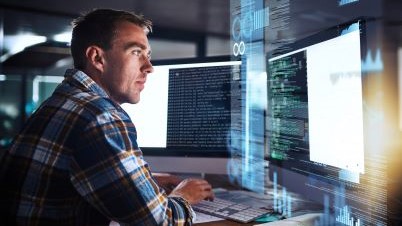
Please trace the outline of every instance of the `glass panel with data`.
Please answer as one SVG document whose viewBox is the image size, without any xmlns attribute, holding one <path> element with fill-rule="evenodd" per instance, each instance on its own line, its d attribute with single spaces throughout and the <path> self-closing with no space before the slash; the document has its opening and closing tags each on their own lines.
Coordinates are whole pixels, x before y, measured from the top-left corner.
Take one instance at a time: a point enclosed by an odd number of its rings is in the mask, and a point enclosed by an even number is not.
<svg viewBox="0 0 402 226">
<path fill-rule="evenodd" d="M 268 151 L 267 157 L 270 162 L 269 177 L 274 184 L 275 210 L 290 216 L 298 204 L 293 202 L 288 191 L 293 191 L 322 204 L 326 214 L 315 225 L 334 225 L 338 223 L 349 225 L 359 225 L 368 224 L 383 225 L 386 209 L 386 199 L 381 192 L 386 186 L 380 183 L 373 187 L 371 183 L 376 176 L 373 172 L 373 163 L 366 161 L 372 157 L 365 146 L 365 100 L 364 93 L 365 89 L 364 64 L 362 57 L 364 51 L 364 22 L 361 20 L 332 28 L 306 38 L 267 54 L 268 90 L 268 105 L 266 126 Z"/>
</svg>

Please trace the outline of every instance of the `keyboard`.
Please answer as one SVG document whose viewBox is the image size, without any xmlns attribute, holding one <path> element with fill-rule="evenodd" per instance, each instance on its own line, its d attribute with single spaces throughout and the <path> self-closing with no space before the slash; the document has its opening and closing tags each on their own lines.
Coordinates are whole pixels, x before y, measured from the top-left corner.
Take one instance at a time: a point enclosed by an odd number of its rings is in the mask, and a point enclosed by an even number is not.
<svg viewBox="0 0 402 226">
<path fill-rule="evenodd" d="M 252 207 L 247 205 L 241 204 L 226 200 L 218 198 L 214 198 L 214 201 L 208 201 L 204 200 L 197 204 L 192 206 L 194 210 L 200 212 L 208 214 L 214 216 L 226 219 L 232 220 L 243 223 L 247 223 L 252 221 L 268 213 L 271 213 L 272 211 Z"/>
</svg>

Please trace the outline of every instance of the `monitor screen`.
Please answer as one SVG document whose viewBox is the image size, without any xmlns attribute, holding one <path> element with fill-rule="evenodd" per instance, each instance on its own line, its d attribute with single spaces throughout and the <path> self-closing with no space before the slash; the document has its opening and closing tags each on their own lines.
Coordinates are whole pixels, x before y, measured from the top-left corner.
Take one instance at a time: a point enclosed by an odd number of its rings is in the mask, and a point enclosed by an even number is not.
<svg viewBox="0 0 402 226">
<path fill-rule="evenodd" d="M 123 104 L 123 108 L 128 112 L 137 129 L 137 141 L 152 168 L 157 171 L 184 172 L 204 172 L 225 173 L 228 154 L 228 143 L 230 139 L 230 131 L 235 118 L 240 114 L 240 69 L 241 61 L 231 61 L 229 57 L 210 57 L 199 59 L 183 59 L 154 62 L 154 72 L 148 75 L 145 87 L 141 94 L 141 101 L 137 104 Z M 219 163 L 212 161 L 220 159 Z"/>
<path fill-rule="evenodd" d="M 315 167 L 317 163 L 358 174 L 364 172 L 363 105 L 360 36 L 359 24 L 355 23 L 334 37 L 329 36 L 325 39 L 316 43 L 277 56 L 269 57 L 268 62 L 268 134 L 270 157 L 272 161 L 279 160 L 282 165 L 290 164 L 293 169 L 297 171 L 297 165 L 301 165 L 300 172 L 310 164 L 309 168 Z M 347 180 L 354 178 L 343 178 Z"/>
<path fill-rule="evenodd" d="M 267 70 L 268 80 L 267 85 L 268 103 L 266 127 L 268 152 L 267 157 L 270 163 L 269 176 L 276 189 L 281 186 L 321 203 L 325 206 L 328 212 L 333 211 L 335 217 L 328 217 L 325 222 L 342 223 L 347 218 L 348 223 L 352 219 L 352 225 L 359 225 L 363 222 L 380 223 L 386 211 L 386 201 L 381 192 L 385 185 L 372 186 L 374 163 L 366 146 L 365 127 L 366 122 L 365 109 L 365 76 L 363 57 L 365 52 L 364 21 L 359 20 L 353 22 L 337 26 L 278 49 L 267 54 Z M 289 208 L 277 205 L 276 210 L 282 209 L 290 214 Z M 374 210 L 369 208 L 375 204 Z"/>
</svg>

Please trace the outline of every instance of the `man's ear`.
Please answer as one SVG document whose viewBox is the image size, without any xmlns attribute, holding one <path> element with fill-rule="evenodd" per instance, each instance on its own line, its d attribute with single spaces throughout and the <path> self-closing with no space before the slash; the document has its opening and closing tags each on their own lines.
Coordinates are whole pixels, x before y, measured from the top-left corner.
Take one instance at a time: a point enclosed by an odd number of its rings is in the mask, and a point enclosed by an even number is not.
<svg viewBox="0 0 402 226">
<path fill-rule="evenodd" d="M 88 64 L 95 68 L 99 71 L 102 72 L 104 71 L 105 61 L 104 56 L 104 52 L 100 47 L 96 46 L 89 46 L 86 50 L 86 56 Z"/>
</svg>

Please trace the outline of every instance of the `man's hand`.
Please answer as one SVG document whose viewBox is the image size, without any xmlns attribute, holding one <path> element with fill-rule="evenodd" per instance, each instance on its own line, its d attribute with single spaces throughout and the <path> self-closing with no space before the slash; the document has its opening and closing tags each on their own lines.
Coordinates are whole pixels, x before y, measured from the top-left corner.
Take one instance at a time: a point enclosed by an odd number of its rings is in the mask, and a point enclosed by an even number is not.
<svg viewBox="0 0 402 226">
<path fill-rule="evenodd" d="M 206 181 L 201 179 L 185 179 L 172 191 L 170 195 L 173 196 L 179 196 L 183 198 L 188 201 L 191 205 L 196 204 L 202 200 L 206 199 L 209 200 L 213 200 L 214 196 L 211 185 Z"/>
<path fill-rule="evenodd" d="M 166 192 L 168 194 L 169 194 L 173 191 L 172 190 L 183 180 L 178 177 L 177 176 L 166 173 L 152 173 L 153 177 L 157 180 L 158 185 L 163 188 Z"/>
</svg>

